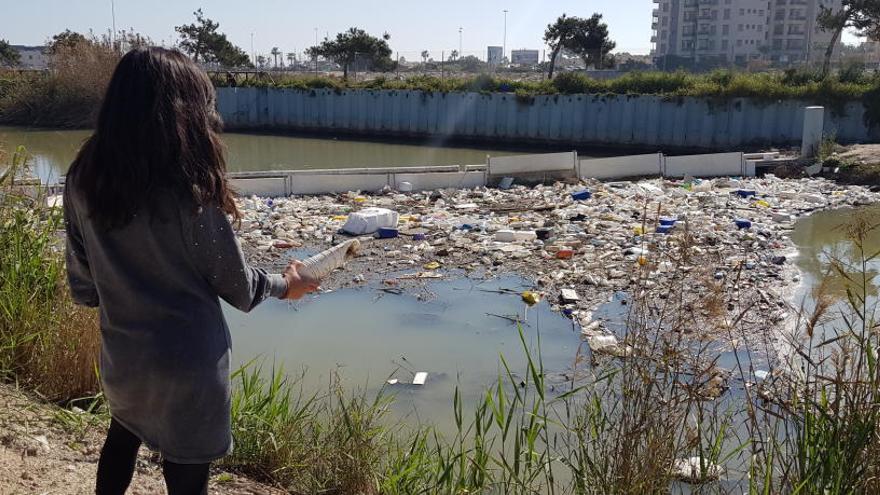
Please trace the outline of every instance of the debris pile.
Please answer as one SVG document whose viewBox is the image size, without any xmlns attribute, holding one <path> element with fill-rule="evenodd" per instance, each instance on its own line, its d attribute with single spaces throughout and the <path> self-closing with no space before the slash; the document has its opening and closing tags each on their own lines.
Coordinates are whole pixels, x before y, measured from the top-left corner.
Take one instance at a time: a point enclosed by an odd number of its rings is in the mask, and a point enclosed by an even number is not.
<svg viewBox="0 0 880 495">
<path fill-rule="evenodd" d="M 421 192 L 384 191 L 372 195 L 353 192 L 347 194 L 271 199 L 252 197 L 239 200 L 243 216 L 239 234 L 246 249 L 264 264 L 281 264 L 289 260 L 291 247 L 319 250 L 351 238 L 345 231 L 365 234 L 374 232 L 353 265 L 326 286 L 349 286 L 380 281 L 389 284 L 447 276 L 517 274 L 535 282 L 534 292 L 553 302 L 559 310 L 578 321 L 592 348 L 618 356 L 630 352 L 626 346 L 605 338 L 607 333 L 592 320 L 592 312 L 615 291 L 628 291 L 637 283 L 648 289 L 684 272 L 708 269 L 712 283 L 759 295 L 762 307 L 773 321 L 785 317 L 780 309 L 789 291 L 800 282 L 800 275 L 788 260 L 796 251 L 788 235 L 796 218 L 816 210 L 876 203 L 880 195 L 858 186 L 841 186 L 823 179 L 791 180 L 768 176 L 761 178 L 694 179 L 564 183 L 529 187 L 513 184 L 507 189 L 449 189 Z"/>
</svg>

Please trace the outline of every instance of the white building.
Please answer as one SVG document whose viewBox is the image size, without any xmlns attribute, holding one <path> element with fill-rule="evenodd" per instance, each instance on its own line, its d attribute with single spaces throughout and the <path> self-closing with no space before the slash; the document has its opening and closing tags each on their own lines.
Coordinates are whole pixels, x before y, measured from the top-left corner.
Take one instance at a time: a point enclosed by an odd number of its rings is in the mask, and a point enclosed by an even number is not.
<svg viewBox="0 0 880 495">
<path fill-rule="evenodd" d="M 709 62 L 745 64 L 752 60 L 761 59 L 784 64 L 791 63 L 814 62 L 821 60 L 832 34 L 821 29 L 816 20 L 822 6 L 839 8 L 842 0 L 652 0 L 659 6 L 653 10 L 653 42 L 655 58 L 670 55 L 691 59 L 697 62 Z"/>
<path fill-rule="evenodd" d="M 19 67 L 33 69 L 46 69 L 48 66 L 48 56 L 44 53 L 45 47 L 41 46 L 10 45 L 20 54 Z"/>
<path fill-rule="evenodd" d="M 493 65 L 498 65 L 503 63 L 504 51 L 502 47 L 498 46 L 489 46 L 487 52 L 487 60 L 488 64 Z"/>
<path fill-rule="evenodd" d="M 511 63 L 515 65 L 528 66 L 535 66 L 539 64 L 540 54 L 539 50 L 523 49 L 518 50 L 512 50 L 511 55 Z"/>
</svg>

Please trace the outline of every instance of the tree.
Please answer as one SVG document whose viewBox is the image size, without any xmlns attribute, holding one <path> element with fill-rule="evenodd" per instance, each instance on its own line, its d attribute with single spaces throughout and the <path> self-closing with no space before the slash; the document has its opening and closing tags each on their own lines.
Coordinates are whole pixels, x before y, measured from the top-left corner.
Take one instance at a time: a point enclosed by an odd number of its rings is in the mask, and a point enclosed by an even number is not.
<svg viewBox="0 0 880 495">
<path fill-rule="evenodd" d="M 264 68 L 267 62 L 267 58 L 263 55 L 258 55 L 256 58 L 256 62 L 258 67 L 260 68 Z"/>
<path fill-rule="evenodd" d="M 564 14 L 552 24 L 548 25 L 544 36 L 544 40 L 552 50 L 548 72 L 548 78 L 552 78 L 557 58 L 562 50 L 566 50 L 582 59 L 587 67 L 605 68 L 614 62 L 608 55 L 617 44 L 610 40 L 607 24 L 603 23 L 601 14 L 595 14 L 589 19 L 568 16 Z"/>
<path fill-rule="evenodd" d="M 73 48 L 84 43 L 91 43 L 94 41 L 79 33 L 66 29 L 66 30 L 53 36 L 50 41 L 47 42 L 46 49 L 47 53 L 54 54 L 63 47 L 66 48 Z"/>
<path fill-rule="evenodd" d="M 278 66 L 278 62 L 277 60 L 279 55 L 282 55 L 282 53 L 278 47 L 273 47 L 270 52 L 270 53 L 273 57 L 274 61 L 274 67 L 277 68 Z"/>
<path fill-rule="evenodd" d="M 231 43 L 224 33 L 218 31 L 219 23 L 205 17 L 201 9 L 194 12 L 197 22 L 186 25 L 176 26 L 175 31 L 180 34 L 181 41 L 180 46 L 181 50 L 191 56 L 197 62 L 214 63 L 228 67 L 252 66 L 247 54 L 240 48 Z"/>
<path fill-rule="evenodd" d="M 429 59 L 430 55 L 429 51 L 425 50 L 424 49 L 421 53 L 421 57 L 423 61 L 423 63 L 427 63 L 428 59 Z"/>
<path fill-rule="evenodd" d="M 819 26 L 826 31 L 832 31 L 832 37 L 826 50 L 822 73 L 824 78 L 829 74 L 834 50 L 845 29 L 850 28 L 855 29 L 860 35 L 870 37 L 875 39 L 880 37 L 880 0 L 843 0 L 839 10 L 824 6 L 820 6 L 820 12 L 817 19 Z"/>
<path fill-rule="evenodd" d="M 477 72 L 485 69 L 487 64 L 474 55 L 466 55 L 468 56 L 461 57 L 458 61 L 460 67 L 462 71 L 469 72 Z"/>
<path fill-rule="evenodd" d="M 458 58 L 459 54 L 457 50 L 452 50 L 452 51 L 450 54 L 450 61 L 455 62 Z"/>
<path fill-rule="evenodd" d="M 313 57 L 323 56 L 342 66 L 344 79 L 347 79 L 349 70 L 356 61 L 365 61 L 375 68 L 386 70 L 394 65 L 390 57 L 392 52 L 388 44 L 390 37 L 389 33 L 384 33 L 381 38 L 375 37 L 358 28 L 352 27 L 347 31 L 338 34 L 334 40 L 326 39 L 319 45 L 311 47 L 306 51 Z"/>
<path fill-rule="evenodd" d="M 0 39 L 0 66 L 17 66 L 20 62 L 20 53 L 10 45 L 7 40 Z"/>
</svg>

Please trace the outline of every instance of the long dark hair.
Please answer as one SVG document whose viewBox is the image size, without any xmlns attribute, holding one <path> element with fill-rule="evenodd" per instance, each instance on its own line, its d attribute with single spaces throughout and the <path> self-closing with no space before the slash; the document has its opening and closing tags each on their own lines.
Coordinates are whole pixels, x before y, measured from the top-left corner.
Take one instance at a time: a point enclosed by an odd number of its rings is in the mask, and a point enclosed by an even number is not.
<svg viewBox="0 0 880 495">
<path fill-rule="evenodd" d="M 215 109 L 215 91 L 207 75 L 192 61 L 178 51 L 155 47 L 131 49 L 119 62 L 110 81 L 100 111 L 95 132 L 84 144 L 68 172 L 68 185 L 76 188 L 85 198 L 89 216 L 98 224 L 108 229 L 123 227 L 143 208 L 151 208 L 151 195 L 160 190 L 168 190 L 192 199 L 196 206 L 216 205 L 236 219 L 240 217 L 225 177 L 226 167 L 220 134 L 222 122 Z"/>
</svg>

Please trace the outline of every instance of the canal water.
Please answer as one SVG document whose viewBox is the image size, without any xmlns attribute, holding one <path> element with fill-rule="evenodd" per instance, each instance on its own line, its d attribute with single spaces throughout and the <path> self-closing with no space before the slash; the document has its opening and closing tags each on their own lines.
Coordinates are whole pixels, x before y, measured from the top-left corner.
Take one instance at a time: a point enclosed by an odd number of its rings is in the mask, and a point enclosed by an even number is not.
<svg viewBox="0 0 880 495">
<path fill-rule="evenodd" d="M 444 147 L 325 138 L 226 133 L 223 137 L 228 153 L 228 164 L 230 171 L 251 171 L 373 167 L 390 167 L 485 164 L 487 155 L 500 156 L 518 154 L 523 152 L 490 148 Z M 35 174 L 44 180 L 52 181 L 65 172 L 85 139 L 90 135 L 90 131 L 31 129 L 0 126 L 0 145 L 9 150 L 21 145 L 26 147 L 31 156 Z"/>
<path fill-rule="evenodd" d="M 373 394 L 382 387 L 395 396 L 395 408 L 401 417 L 435 425 L 449 434 L 453 425 L 452 400 L 457 386 L 467 404 L 471 404 L 504 373 L 500 358 L 502 354 L 513 372 L 521 373 L 526 370 L 526 356 L 515 319 L 520 319 L 526 344 L 533 352 L 537 349 L 539 333 L 544 364 L 551 377 L 548 381 L 564 388 L 564 372 L 573 368 L 581 344 L 579 331 L 570 320 L 552 311 L 546 301 L 529 308 L 519 294 L 532 286 L 519 278 L 508 277 L 486 281 L 461 279 L 431 283 L 422 294 L 397 295 L 381 291 L 378 285 L 317 295 L 296 303 L 268 301 L 252 314 L 245 315 L 226 306 L 236 360 L 240 365 L 256 357 L 265 364 L 283 363 L 290 375 L 297 376 L 304 373 L 306 390 L 327 389 L 334 374 L 338 373 L 348 389 L 362 388 Z M 409 386 L 416 372 L 428 372 L 425 386 Z M 386 386 L 387 379 L 398 379 L 400 384 Z"/>
</svg>

